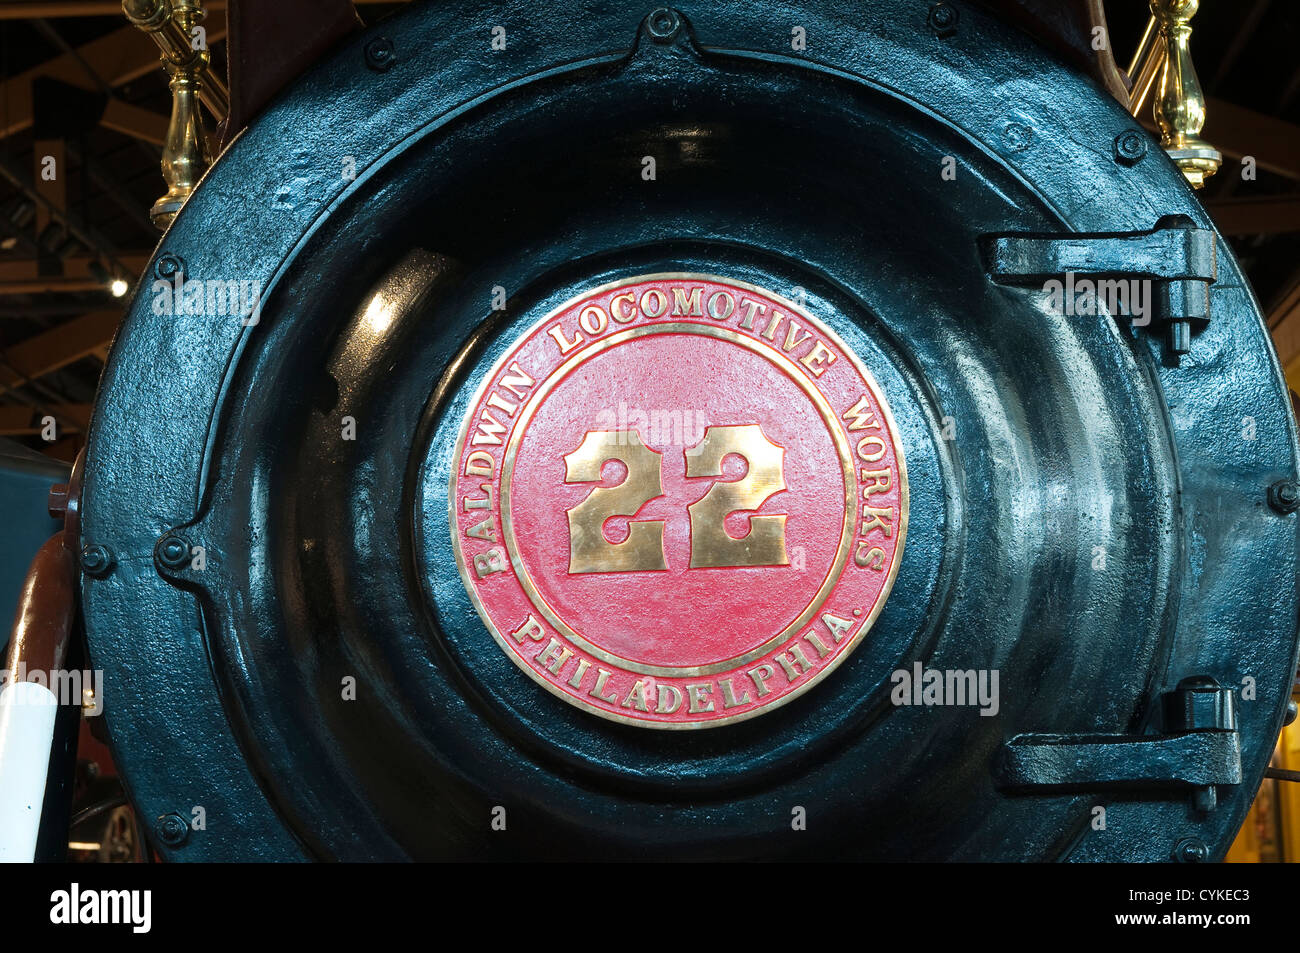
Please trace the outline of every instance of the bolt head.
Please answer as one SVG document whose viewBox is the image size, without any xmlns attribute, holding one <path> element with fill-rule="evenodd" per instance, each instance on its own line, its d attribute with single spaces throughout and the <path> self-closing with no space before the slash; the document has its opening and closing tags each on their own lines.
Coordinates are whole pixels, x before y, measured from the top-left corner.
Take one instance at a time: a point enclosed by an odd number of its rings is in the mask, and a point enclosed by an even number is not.
<svg viewBox="0 0 1300 953">
<path fill-rule="evenodd" d="M 928 19 L 929 27 L 937 36 L 944 37 L 952 35 L 957 29 L 959 14 L 956 8 L 945 2 L 937 2 L 930 7 Z"/>
<path fill-rule="evenodd" d="M 1300 485 L 1293 481 L 1283 480 L 1270 485 L 1268 492 L 1268 503 L 1275 511 L 1285 514 L 1293 513 L 1300 509 Z"/>
<path fill-rule="evenodd" d="M 155 829 L 160 840 L 167 846 L 177 846 L 185 842 L 189 835 L 189 826 L 183 817 L 176 813 L 170 813 L 159 817 L 156 822 Z"/>
<path fill-rule="evenodd" d="M 1192 837 L 1182 838 L 1176 845 L 1172 853 L 1174 859 L 1180 862 L 1189 863 L 1197 863 L 1206 861 L 1209 856 L 1209 850 L 1206 844 L 1198 838 Z"/>
<path fill-rule="evenodd" d="M 365 47 L 365 54 L 367 65 L 372 69 L 383 72 L 389 70 L 396 62 L 395 48 L 392 40 L 386 37 L 378 37 L 371 40 Z"/>
<path fill-rule="evenodd" d="M 185 268 L 183 258 L 173 253 L 165 253 L 156 260 L 154 269 L 156 277 L 162 280 L 173 280 L 177 274 L 184 272 Z"/>
<path fill-rule="evenodd" d="M 1148 147 L 1146 137 L 1136 130 L 1127 130 L 1114 139 L 1114 153 L 1116 161 L 1125 166 L 1132 166 L 1142 159 L 1146 155 Z"/>
<path fill-rule="evenodd" d="M 97 544 L 88 544 L 83 549 L 80 556 L 81 567 L 86 574 L 95 577 L 101 577 L 105 575 L 112 569 L 113 559 L 110 553 L 104 546 Z"/>
<path fill-rule="evenodd" d="M 647 29 L 652 38 L 661 43 L 670 42 L 679 32 L 681 25 L 681 19 L 677 12 L 668 8 L 660 8 L 653 11 L 647 18 Z"/>
<path fill-rule="evenodd" d="M 190 547 L 188 541 L 178 534 L 171 533 L 162 537 L 156 545 L 155 551 L 158 561 L 166 568 L 176 570 L 185 566 L 190 558 Z"/>
</svg>

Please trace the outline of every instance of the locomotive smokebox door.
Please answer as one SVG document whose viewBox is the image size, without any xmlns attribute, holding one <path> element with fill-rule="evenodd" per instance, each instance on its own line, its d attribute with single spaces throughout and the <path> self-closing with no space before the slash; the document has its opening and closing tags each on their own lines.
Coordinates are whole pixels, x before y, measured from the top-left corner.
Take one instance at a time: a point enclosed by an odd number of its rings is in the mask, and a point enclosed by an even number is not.
<svg viewBox="0 0 1300 953">
<path fill-rule="evenodd" d="M 958 16 L 936 30 L 927 3 L 687 3 L 659 10 L 610 1 L 564 17 L 533 1 L 483 8 L 457 1 L 417 5 L 344 43 L 267 108 L 221 155 L 167 231 L 112 350 L 89 437 L 82 500 L 82 542 L 110 552 L 111 570 L 82 580 L 86 627 L 118 764 L 143 817 L 204 814 L 205 824 L 157 846 L 169 859 L 780 858 L 1160 860 L 1220 858 L 1241 823 L 1280 730 L 1297 661 L 1297 436 L 1285 386 L 1258 307 L 1231 254 L 1173 163 L 1100 87 L 976 5 L 946 4 Z"/>
</svg>

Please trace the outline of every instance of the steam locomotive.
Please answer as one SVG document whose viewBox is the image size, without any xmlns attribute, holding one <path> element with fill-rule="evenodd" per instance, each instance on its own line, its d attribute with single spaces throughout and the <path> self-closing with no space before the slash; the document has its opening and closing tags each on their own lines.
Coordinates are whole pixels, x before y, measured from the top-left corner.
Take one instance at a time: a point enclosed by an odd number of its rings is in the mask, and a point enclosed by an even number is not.
<svg viewBox="0 0 1300 953">
<path fill-rule="evenodd" d="M 656 10 L 617 0 L 553 5 L 426 2 L 340 40 L 233 137 L 170 223 L 110 352 L 60 546 L 73 570 L 90 667 L 102 673 L 103 730 L 153 847 L 165 860 L 610 859 L 1219 860 L 1241 823 L 1286 718 L 1297 658 L 1297 429 L 1287 389 L 1253 292 L 1175 160 L 1204 161 L 1195 143 L 1168 154 L 1098 80 L 1015 14 L 1032 3 L 688 1 Z M 1063 287 L 1138 287 L 1137 297 L 1074 310 Z"/>
</svg>

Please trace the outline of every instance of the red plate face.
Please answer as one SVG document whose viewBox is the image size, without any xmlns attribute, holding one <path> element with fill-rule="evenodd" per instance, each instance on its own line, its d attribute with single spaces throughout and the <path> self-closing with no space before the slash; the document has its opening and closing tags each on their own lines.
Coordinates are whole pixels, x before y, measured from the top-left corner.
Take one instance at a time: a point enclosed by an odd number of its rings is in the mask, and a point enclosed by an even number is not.
<svg viewBox="0 0 1300 953">
<path fill-rule="evenodd" d="M 659 273 L 600 287 L 568 302 L 520 337 L 483 381 L 463 423 L 450 484 L 451 526 L 459 569 L 477 610 L 502 649 L 530 676 L 559 697 L 602 717 L 651 728 L 685 729 L 721 725 L 768 712 L 812 687 L 862 642 L 888 596 L 903 549 L 909 503 L 905 462 L 891 413 L 875 380 L 841 341 L 809 312 L 761 288 L 720 277 Z"/>
</svg>

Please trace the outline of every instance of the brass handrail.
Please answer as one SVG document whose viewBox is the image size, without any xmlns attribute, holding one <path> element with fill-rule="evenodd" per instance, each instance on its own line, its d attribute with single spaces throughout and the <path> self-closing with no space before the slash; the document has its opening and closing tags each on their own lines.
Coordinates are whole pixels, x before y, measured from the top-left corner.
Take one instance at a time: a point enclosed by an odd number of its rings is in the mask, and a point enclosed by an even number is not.
<svg viewBox="0 0 1300 953">
<path fill-rule="evenodd" d="M 155 202 L 150 212 L 151 221 L 164 230 L 175 217 L 212 161 L 211 151 L 198 102 L 203 102 L 219 121 L 229 113 L 229 95 L 225 85 L 213 72 L 206 43 L 195 43 L 196 29 L 205 16 L 200 0 L 122 0 L 123 11 L 129 21 L 152 38 L 160 48 L 163 67 L 169 72 L 173 103 L 161 161 L 162 174 L 169 190 Z"/>
<path fill-rule="evenodd" d="M 198 50 L 193 47 L 193 28 L 206 18 L 201 3 L 194 0 L 122 0 L 123 13 L 133 25 L 150 36 L 160 48 L 165 66 L 197 71 L 201 86 L 199 96 L 217 121 L 224 119 L 229 113 L 229 95 L 225 84 L 211 68 L 210 55 L 205 45 Z"/>
<path fill-rule="evenodd" d="M 1160 133 L 1162 146 L 1194 188 L 1202 188 L 1206 180 L 1216 172 L 1222 163 L 1221 153 L 1199 137 L 1206 118 L 1206 102 L 1190 54 L 1191 20 L 1199 8 L 1199 0 L 1149 0 L 1151 16 L 1129 69 L 1132 86 L 1130 94 L 1130 111 L 1135 117 L 1141 113 L 1153 88 L 1157 91 L 1153 101 L 1153 119 Z"/>
</svg>

